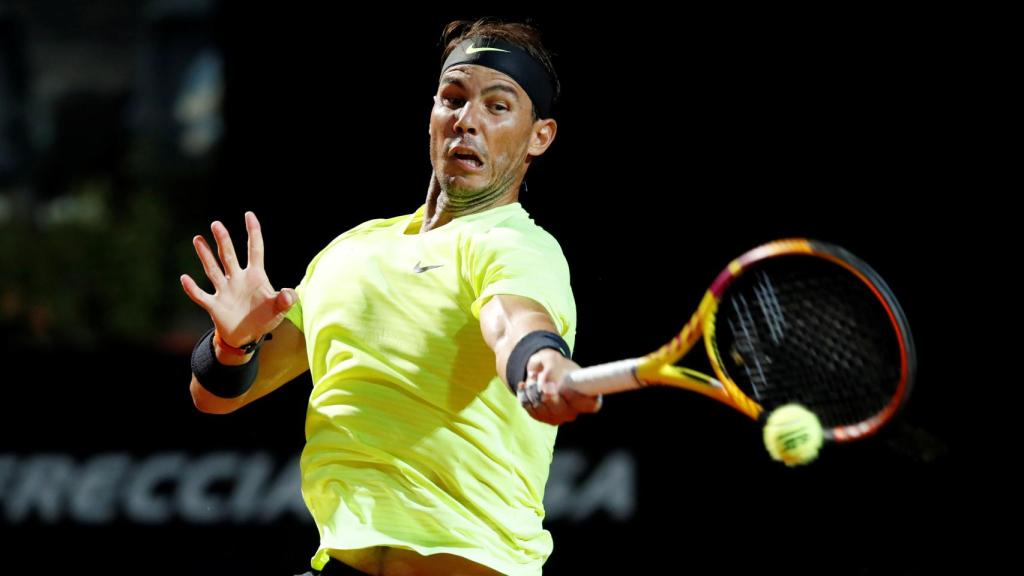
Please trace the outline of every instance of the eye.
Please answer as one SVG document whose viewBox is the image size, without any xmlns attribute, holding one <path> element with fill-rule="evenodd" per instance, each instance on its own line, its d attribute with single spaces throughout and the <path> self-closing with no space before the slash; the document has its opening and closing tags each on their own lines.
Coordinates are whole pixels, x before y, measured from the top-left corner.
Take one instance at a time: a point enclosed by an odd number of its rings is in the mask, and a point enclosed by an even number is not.
<svg viewBox="0 0 1024 576">
<path fill-rule="evenodd" d="M 460 97 L 446 96 L 441 99 L 444 106 L 448 108 L 455 109 L 461 108 L 465 103 L 465 99 Z"/>
<path fill-rule="evenodd" d="M 497 112 L 506 112 L 510 110 L 509 106 L 503 102 L 496 102 L 491 104 L 491 109 Z"/>
</svg>

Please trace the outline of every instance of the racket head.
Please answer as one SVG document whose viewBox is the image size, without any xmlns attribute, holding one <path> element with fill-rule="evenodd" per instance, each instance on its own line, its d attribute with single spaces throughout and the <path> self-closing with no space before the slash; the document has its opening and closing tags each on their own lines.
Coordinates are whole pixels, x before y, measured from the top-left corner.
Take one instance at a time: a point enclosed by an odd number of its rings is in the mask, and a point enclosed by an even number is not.
<svg viewBox="0 0 1024 576">
<path fill-rule="evenodd" d="M 841 247 L 815 240 L 789 239 L 764 244 L 738 257 L 718 276 L 706 295 L 716 303 L 703 319 L 704 342 L 715 373 L 734 406 L 755 419 L 784 404 L 796 401 L 819 416 L 827 440 L 842 442 L 871 436 L 894 417 L 909 395 L 916 371 L 916 354 L 909 326 L 902 308 L 884 281 L 870 266 Z"/>
</svg>

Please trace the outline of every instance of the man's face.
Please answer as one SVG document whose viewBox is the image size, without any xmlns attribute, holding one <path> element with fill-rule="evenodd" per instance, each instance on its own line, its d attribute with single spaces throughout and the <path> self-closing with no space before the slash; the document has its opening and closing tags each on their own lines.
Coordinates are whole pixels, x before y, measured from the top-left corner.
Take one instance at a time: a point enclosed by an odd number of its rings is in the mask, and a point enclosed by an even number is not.
<svg viewBox="0 0 1024 576">
<path fill-rule="evenodd" d="M 445 71 L 440 80 L 430 119 L 430 154 L 435 173 L 442 187 L 449 196 L 466 198 L 505 189 L 524 172 L 534 124 L 531 100 L 519 85 L 507 75 L 492 69 L 476 65 L 457 65 Z"/>
</svg>

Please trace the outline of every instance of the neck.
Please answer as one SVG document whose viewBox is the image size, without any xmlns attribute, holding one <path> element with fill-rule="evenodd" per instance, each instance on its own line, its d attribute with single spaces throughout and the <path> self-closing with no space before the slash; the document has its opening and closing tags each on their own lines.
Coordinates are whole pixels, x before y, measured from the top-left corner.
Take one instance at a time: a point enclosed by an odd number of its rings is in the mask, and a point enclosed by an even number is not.
<svg viewBox="0 0 1024 576">
<path fill-rule="evenodd" d="M 485 190 L 469 197 L 449 194 L 445 186 L 432 186 L 428 191 L 424 218 L 420 233 L 424 233 L 432 229 L 440 227 L 459 217 L 481 212 L 500 206 L 510 204 L 518 201 L 518 197 L 520 178 L 515 184 L 504 187 L 496 187 L 492 190 Z"/>
</svg>

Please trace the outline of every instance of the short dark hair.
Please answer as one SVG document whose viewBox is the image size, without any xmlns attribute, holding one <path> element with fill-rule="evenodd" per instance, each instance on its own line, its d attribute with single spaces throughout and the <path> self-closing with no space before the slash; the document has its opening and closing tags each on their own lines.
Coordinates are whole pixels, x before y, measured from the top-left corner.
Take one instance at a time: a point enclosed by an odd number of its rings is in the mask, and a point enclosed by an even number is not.
<svg viewBox="0 0 1024 576">
<path fill-rule="evenodd" d="M 443 54 L 440 61 L 444 62 L 453 50 L 465 40 L 476 38 L 497 38 L 515 45 L 524 50 L 542 65 L 550 77 L 553 88 L 553 104 L 558 102 L 561 89 L 559 80 L 552 61 L 552 52 L 544 46 L 541 40 L 541 33 L 538 28 L 527 22 L 508 22 L 492 18 L 484 18 L 473 21 L 469 20 L 459 20 L 448 23 L 442 35 Z M 533 110 L 534 118 L 538 119 L 537 109 L 535 105 Z"/>
</svg>

